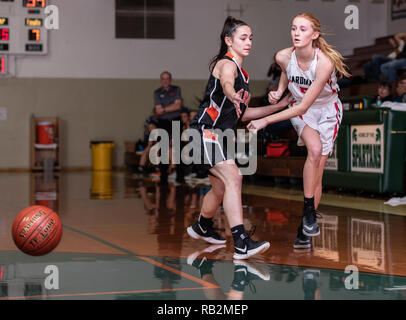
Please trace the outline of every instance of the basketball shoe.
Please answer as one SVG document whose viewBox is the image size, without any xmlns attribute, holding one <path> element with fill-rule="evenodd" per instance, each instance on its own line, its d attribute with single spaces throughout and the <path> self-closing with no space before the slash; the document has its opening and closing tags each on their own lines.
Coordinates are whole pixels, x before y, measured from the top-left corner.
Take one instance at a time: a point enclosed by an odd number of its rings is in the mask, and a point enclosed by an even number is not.
<svg viewBox="0 0 406 320">
<path fill-rule="evenodd" d="M 303 281 L 302 285 L 305 296 L 305 300 L 315 300 L 316 296 L 316 290 L 319 289 L 320 285 L 320 270 L 309 269 L 305 269 L 304 271 L 303 269 Z"/>
<path fill-rule="evenodd" d="M 315 209 L 311 210 L 312 209 L 305 208 L 304 210 L 303 208 L 303 214 L 302 223 L 303 227 L 302 230 L 304 235 L 310 237 L 318 236 L 320 234 L 320 230 L 317 221 L 316 217 L 317 213 Z"/>
<path fill-rule="evenodd" d="M 213 260 L 209 260 L 208 257 L 215 251 L 226 247 L 226 245 L 212 245 L 202 250 L 198 251 L 197 251 L 191 254 L 187 257 L 187 264 L 192 266 L 199 270 L 201 278 L 202 276 L 206 274 L 212 274 L 212 270 L 214 262 Z"/>
<path fill-rule="evenodd" d="M 195 239 L 201 239 L 209 243 L 214 244 L 224 244 L 226 243 L 226 239 L 221 236 L 221 235 L 217 233 L 213 227 L 213 221 L 209 221 L 211 222 L 205 228 L 198 222 L 200 221 L 196 221 L 193 225 L 187 228 L 187 232 L 189 236 Z"/>
<path fill-rule="evenodd" d="M 249 235 L 245 232 L 240 235 L 240 237 L 234 242 L 235 252 L 233 258 L 236 259 L 247 259 L 252 256 L 256 254 L 258 254 L 265 251 L 270 247 L 270 243 L 266 241 L 260 242 L 262 241 L 255 241 L 251 239 Z"/>
<path fill-rule="evenodd" d="M 253 264 L 244 261 L 238 260 L 233 261 L 234 265 L 234 278 L 231 286 L 234 290 L 239 291 L 244 291 L 244 288 L 248 285 L 253 285 L 252 282 L 254 280 L 270 281 L 270 276 L 269 272 L 264 269 L 258 267 Z M 253 292 L 255 290 L 255 286 L 254 288 Z"/>
<path fill-rule="evenodd" d="M 295 250 L 296 249 L 306 249 L 311 248 L 311 237 L 307 236 L 303 234 L 303 224 L 301 224 L 298 229 L 297 236 L 293 246 Z"/>
</svg>

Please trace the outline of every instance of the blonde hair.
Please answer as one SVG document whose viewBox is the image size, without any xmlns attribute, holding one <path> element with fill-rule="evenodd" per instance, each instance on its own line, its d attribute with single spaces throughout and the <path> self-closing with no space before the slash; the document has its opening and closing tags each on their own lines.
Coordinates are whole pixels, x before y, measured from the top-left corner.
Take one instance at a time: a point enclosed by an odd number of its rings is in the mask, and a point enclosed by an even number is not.
<svg viewBox="0 0 406 320">
<path fill-rule="evenodd" d="M 294 17 L 292 21 L 298 17 L 302 17 L 308 20 L 312 23 L 312 27 L 314 31 L 319 33 L 321 35 L 315 40 L 313 40 L 313 47 L 319 47 L 323 53 L 327 55 L 332 62 L 334 66 L 340 77 L 344 76 L 347 77 L 351 77 L 351 74 L 347 71 L 348 67 L 344 62 L 344 57 L 337 50 L 333 49 L 333 46 L 328 44 L 324 38 L 321 36 L 326 34 L 322 33 L 321 24 L 317 17 L 311 13 L 300 13 Z"/>
</svg>

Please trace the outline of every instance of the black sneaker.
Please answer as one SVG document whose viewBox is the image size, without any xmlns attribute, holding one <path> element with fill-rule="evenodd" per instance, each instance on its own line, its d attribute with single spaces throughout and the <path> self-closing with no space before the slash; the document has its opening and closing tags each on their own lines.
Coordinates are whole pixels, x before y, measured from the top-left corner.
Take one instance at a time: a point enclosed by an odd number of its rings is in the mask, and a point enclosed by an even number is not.
<svg viewBox="0 0 406 320">
<path fill-rule="evenodd" d="M 302 224 L 300 227 L 299 225 L 297 236 L 293 246 L 295 250 L 296 249 L 306 249 L 311 248 L 311 237 L 304 235 L 302 230 L 303 228 Z"/>
<path fill-rule="evenodd" d="M 252 286 L 250 291 L 256 292 L 255 287 L 252 282 L 254 280 L 259 280 L 268 281 L 270 280 L 270 276 L 269 272 L 264 269 L 258 268 L 252 264 L 250 264 L 244 261 L 238 260 L 234 261 L 234 278 L 231 286 L 234 290 L 242 292 L 245 288 L 248 285 Z"/>
<path fill-rule="evenodd" d="M 301 239 L 300 237 L 297 237 L 294 243 L 294 249 L 306 249 L 311 248 L 311 241 L 310 237 L 304 235 L 305 239 Z"/>
<path fill-rule="evenodd" d="M 238 260 L 234 260 L 236 261 L 233 261 L 235 267 L 234 272 L 238 272 L 242 270 L 246 270 L 246 278 L 248 281 L 255 280 L 260 280 L 269 281 L 270 279 L 270 273 L 266 270 L 262 268 L 260 268 L 251 263 L 244 261 Z"/>
<path fill-rule="evenodd" d="M 320 234 L 320 230 L 318 225 L 317 223 L 316 214 L 317 214 L 315 210 L 304 210 L 304 212 L 302 222 L 303 226 L 302 230 L 304 235 L 311 237 L 317 236 Z"/>
<path fill-rule="evenodd" d="M 224 244 L 226 243 L 226 239 L 224 238 L 215 231 L 212 225 L 208 226 L 206 230 L 200 225 L 198 221 L 191 226 L 187 228 L 187 232 L 192 238 L 197 239 L 202 239 L 206 241 L 207 242 L 214 244 Z"/>
<path fill-rule="evenodd" d="M 305 294 L 305 300 L 315 300 L 316 298 L 316 291 L 320 286 L 320 270 L 316 270 L 308 269 L 303 271 L 303 290 Z"/>
<path fill-rule="evenodd" d="M 235 251 L 233 258 L 236 259 L 247 259 L 252 256 L 256 254 L 258 254 L 265 251 L 270 247 L 270 243 L 266 241 L 261 242 L 259 241 L 253 241 L 247 233 L 243 233 L 238 240 L 234 243 Z"/>
<path fill-rule="evenodd" d="M 199 270 L 201 277 L 206 274 L 211 274 L 212 272 L 212 268 L 214 263 L 213 260 L 209 260 L 208 257 L 215 251 L 226 247 L 226 245 L 212 245 L 202 250 L 198 251 L 197 251 L 191 254 L 187 257 L 187 264 L 192 266 Z"/>
</svg>

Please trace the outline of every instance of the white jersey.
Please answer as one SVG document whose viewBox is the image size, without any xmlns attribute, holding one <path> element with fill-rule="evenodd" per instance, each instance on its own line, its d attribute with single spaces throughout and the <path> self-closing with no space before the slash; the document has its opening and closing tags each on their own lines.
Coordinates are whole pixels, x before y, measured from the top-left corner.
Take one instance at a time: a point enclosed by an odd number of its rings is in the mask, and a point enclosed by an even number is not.
<svg viewBox="0 0 406 320">
<path fill-rule="evenodd" d="M 291 54 L 291 58 L 286 70 L 288 79 L 288 88 L 292 95 L 295 102 L 301 102 L 307 90 L 315 79 L 317 61 L 317 57 L 319 52 L 319 48 L 316 48 L 315 56 L 308 70 L 304 71 L 299 67 L 294 48 Z M 339 87 L 337 84 L 337 79 L 334 71 L 333 71 L 328 81 L 314 102 L 311 107 L 322 107 L 334 103 L 338 100 L 338 95 Z"/>
</svg>

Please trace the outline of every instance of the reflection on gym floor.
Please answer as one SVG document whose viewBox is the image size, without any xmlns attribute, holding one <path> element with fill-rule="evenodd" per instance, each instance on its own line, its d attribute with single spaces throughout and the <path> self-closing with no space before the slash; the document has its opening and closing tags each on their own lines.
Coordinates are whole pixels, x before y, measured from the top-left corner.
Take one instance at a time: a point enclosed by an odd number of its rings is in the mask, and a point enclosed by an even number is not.
<svg viewBox="0 0 406 320">
<path fill-rule="evenodd" d="M 202 199 L 210 187 L 196 180 L 184 185 L 171 184 L 162 187 L 150 179 L 141 179 L 122 173 L 116 173 L 101 176 L 86 172 L 58 174 L 46 177 L 40 174 L 3 174 L 0 180 L 0 190 L 4 197 L 0 204 L 0 299 L 308 299 L 406 299 L 406 243 L 404 239 L 406 217 L 326 205 L 320 205 L 320 236 L 313 239 L 311 250 L 293 250 L 293 244 L 301 215 L 301 202 L 276 196 L 273 187 L 268 187 L 268 194 L 264 196 L 262 188 L 256 195 L 254 182 L 249 183 L 250 193 L 243 193 L 244 223 L 247 229 L 256 226 L 254 238 L 265 239 L 271 242 L 271 248 L 263 254 L 248 260 L 233 260 L 232 239 L 223 211 L 219 209 L 215 218 L 215 224 L 227 239 L 227 245 L 212 245 L 189 238 L 185 230 L 198 215 Z M 52 253 L 42 257 L 30 257 L 18 251 L 11 238 L 10 232 L 13 219 L 22 208 L 47 201 L 59 214 L 64 224 L 64 233 L 61 243 Z M 45 285 L 48 274 L 43 271 L 50 265 L 56 266 L 59 273 L 59 289 L 50 289 Z M 360 273 L 346 272 L 348 267 L 357 269 Z M 287 187 L 286 194 L 294 192 Z"/>
</svg>

